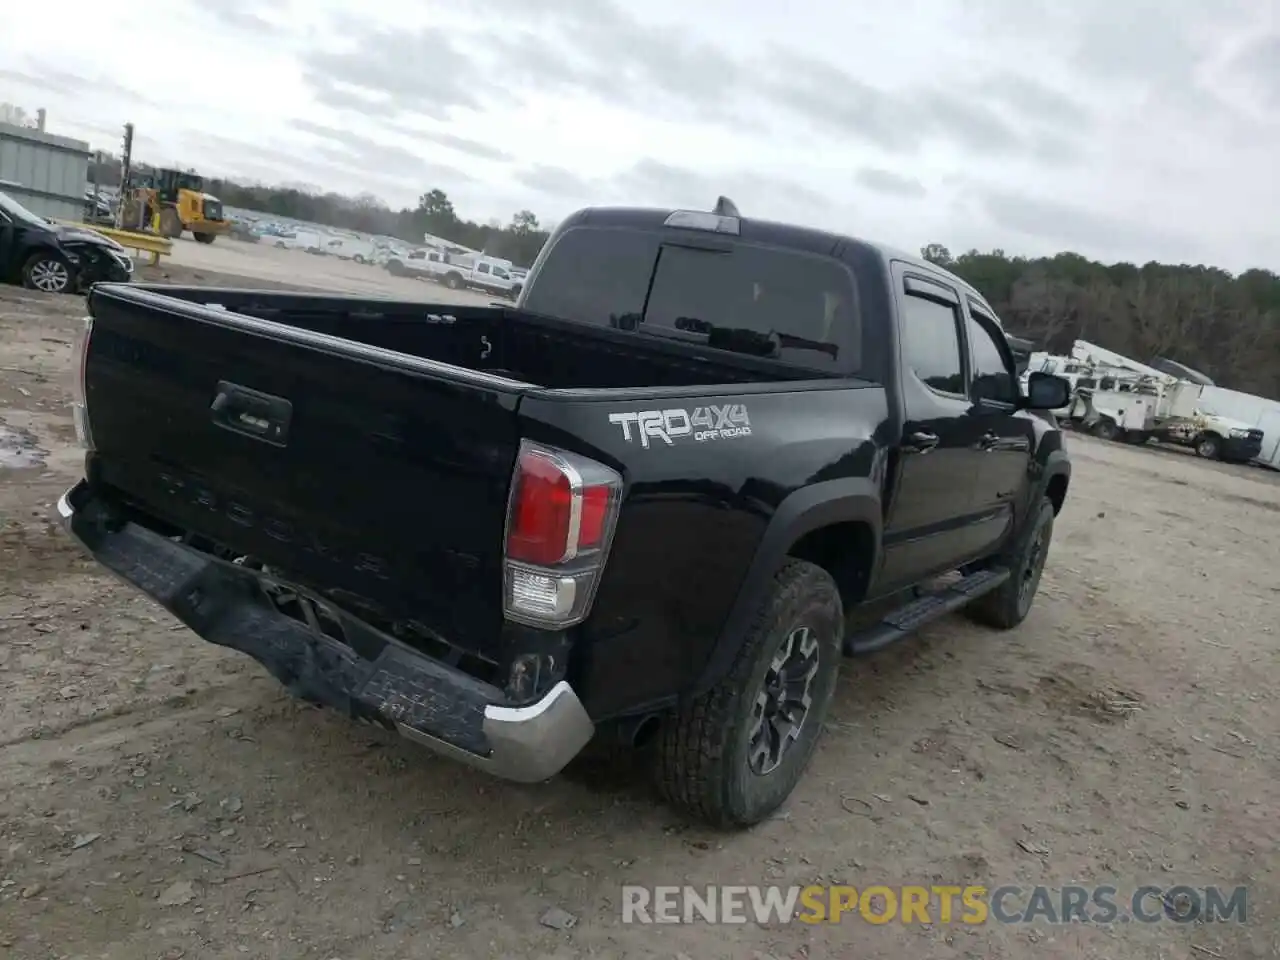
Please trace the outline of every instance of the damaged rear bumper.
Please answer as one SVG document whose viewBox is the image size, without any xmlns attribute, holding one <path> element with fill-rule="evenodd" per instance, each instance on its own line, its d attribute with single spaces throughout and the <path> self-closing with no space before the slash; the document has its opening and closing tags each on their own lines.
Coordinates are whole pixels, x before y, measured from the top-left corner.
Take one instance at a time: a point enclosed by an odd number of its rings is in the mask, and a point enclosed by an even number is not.
<svg viewBox="0 0 1280 960">
<path fill-rule="evenodd" d="M 340 623 L 346 641 L 281 611 L 264 590 L 260 574 L 216 559 L 134 522 L 106 524 L 95 513 L 91 490 L 82 482 L 59 498 L 56 511 L 61 525 L 90 555 L 122 579 L 154 599 L 205 640 L 249 654 L 273 673 L 295 696 L 398 731 L 403 736 L 451 758 L 501 778 L 521 782 L 538 782 L 556 774 L 589 742 L 595 727 L 570 685 L 562 679 L 534 703 L 511 704 L 500 689 L 419 652 L 347 614 L 330 610 Z"/>
</svg>

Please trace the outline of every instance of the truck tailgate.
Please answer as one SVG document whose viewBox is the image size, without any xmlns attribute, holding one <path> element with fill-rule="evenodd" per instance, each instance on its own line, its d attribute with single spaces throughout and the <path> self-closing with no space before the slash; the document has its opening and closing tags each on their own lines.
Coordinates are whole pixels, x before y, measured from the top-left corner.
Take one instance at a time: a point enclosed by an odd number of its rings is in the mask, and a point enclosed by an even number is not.
<svg viewBox="0 0 1280 960">
<path fill-rule="evenodd" d="M 96 287 L 88 300 L 94 320 L 84 377 L 93 448 L 91 480 L 155 517 L 279 570 L 281 574 L 394 619 L 412 622 L 481 657 L 496 658 L 502 622 L 502 547 L 508 488 L 520 440 L 516 408 L 526 384 L 127 287 Z"/>
</svg>

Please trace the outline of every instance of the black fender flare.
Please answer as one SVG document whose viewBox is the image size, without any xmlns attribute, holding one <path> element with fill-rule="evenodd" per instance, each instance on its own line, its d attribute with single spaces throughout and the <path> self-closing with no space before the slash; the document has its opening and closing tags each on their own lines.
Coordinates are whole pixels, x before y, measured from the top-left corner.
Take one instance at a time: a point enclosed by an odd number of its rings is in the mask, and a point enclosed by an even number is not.
<svg viewBox="0 0 1280 960">
<path fill-rule="evenodd" d="M 1063 476 L 1069 484 L 1071 473 L 1071 464 L 1066 450 L 1060 447 L 1048 452 L 1042 460 L 1037 481 L 1033 488 L 1035 495 L 1032 500 L 1032 504 L 1038 503 L 1040 499 L 1047 495 L 1049 485 L 1055 477 Z"/>
<path fill-rule="evenodd" d="M 882 500 L 878 485 L 869 478 L 843 478 L 816 483 L 793 492 L 778 505 L 762 536 L 732 608 L 689 694 L 695 696 L 705 693 L 728 673 L 760 597 L 783 564 L 790 549 L 801 538 L 812 531 L 838 523 L 864 522 L 872 532 L 874 545 L 872 563 L 876 563 L 880 554 L 882 534 Z"/>
</svg>

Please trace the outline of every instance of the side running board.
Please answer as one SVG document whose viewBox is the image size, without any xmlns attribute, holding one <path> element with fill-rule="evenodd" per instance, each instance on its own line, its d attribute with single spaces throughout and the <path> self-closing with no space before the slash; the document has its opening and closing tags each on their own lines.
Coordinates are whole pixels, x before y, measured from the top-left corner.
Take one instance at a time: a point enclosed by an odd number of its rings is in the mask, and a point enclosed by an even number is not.
<svg viewBox="0 0 1280 960">
<path fill-rule="evenodd" d="M 848 656 L 859 656 L 876 652 L 903 638 L 926 624 L 958 609 L 1002 585 L 1010 576 L 1010 569 L 999 567 L 976 571 L 944 586 L 914 599 L 887 614 L 876 624 L 868 628 L 848 635 L 844 641 L 844 653 Z"/>
</svg>

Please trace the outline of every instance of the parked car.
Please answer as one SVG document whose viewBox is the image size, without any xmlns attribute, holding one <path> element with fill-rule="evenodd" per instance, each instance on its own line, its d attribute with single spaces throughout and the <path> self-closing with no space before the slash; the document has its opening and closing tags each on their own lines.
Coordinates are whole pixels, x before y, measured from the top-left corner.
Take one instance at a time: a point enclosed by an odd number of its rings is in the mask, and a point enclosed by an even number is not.
<svg viewBox="0 0 1280 960">
<path fill-rule="evenodd" d="M 130 281 L 135 265 L 123 247 L 107 237 L 90 229 L 57 224 L 30 211 L 6 193 L 0 192 L 0 280 L 51 293 L 78 293 L 98 281 Z"/>
<path fill-rule="evenodd" d="M 86 188 L 84 201 L 83 218 L 86 223 L 99 224 L 106 226 L 112 226 L 115 221 L 115 211 L 108 197 Z"/>
<path fill-rule="evenodd" d="M 745 219 L 723 198 L 714 212 L 595 208 L 566 218 L 537 257 L 518 307 L 438 305 L 283 292 L 99 284 L 90 294 L 74 417 L 86 448 L 86 476 L 59 500 L 60 521 L 93 556 L 210 642 L 240 650 L 264 664 L 295 695 L 380 725 L 452 758 L 518 782 L 554 776 L 598 733 L 650 748 L 657 782 L 668 799 L 713 824 L 745 826 L 766 819 L 790 794 L 810 761 L 832 702 L 842 655 L 870 654 L 952 609 L 999 629 L 1017 628 L 1031 608 L 1070 478 L 1070 461 L 1050 409 L 1066 403 L 1066 381 L 1033 373 L 1024 394 L 996 312 L 970 284 L 919 257 L 825 231 Z"/>
</svg>

